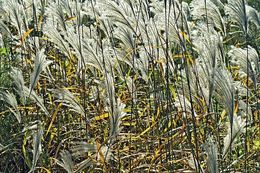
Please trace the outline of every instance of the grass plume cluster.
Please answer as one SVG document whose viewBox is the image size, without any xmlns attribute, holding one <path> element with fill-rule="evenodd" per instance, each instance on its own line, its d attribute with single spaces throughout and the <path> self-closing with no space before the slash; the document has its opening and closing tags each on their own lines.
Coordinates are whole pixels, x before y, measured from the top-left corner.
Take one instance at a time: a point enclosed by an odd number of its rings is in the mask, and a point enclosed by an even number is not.
<svg viewBox="0 0 260 173">
<path fill-rule="evenodd" d="M 0 172 L 123 172 L 208 172 L 212 173 L 229 172 L 256 172 L 260 170 L 260 133 L 259 129 L 260 109 L 260 65 L 259 61 L 260 15 L 259 11 L 244 0 L 193 0 L 188 2 L 180 0 L 9 0 L 0 2 L 0 30 L 1 34 L 0 65 Z"/>
</svg>

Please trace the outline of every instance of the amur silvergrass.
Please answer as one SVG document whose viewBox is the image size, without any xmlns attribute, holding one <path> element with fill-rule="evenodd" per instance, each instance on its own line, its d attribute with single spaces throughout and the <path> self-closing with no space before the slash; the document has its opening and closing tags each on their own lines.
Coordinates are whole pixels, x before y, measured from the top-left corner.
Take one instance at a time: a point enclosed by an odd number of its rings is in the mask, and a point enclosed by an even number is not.
<svg viewBox="0 0 260 173">
<path fill-rule="evenodd" d="M 0 46 L 0 157 L 0 172 L 176 172 L 257 172 L 259 168 L 259 95 L 259 79 L 260 74 L 259 53 L 260 22 L 259 3 L 245 0 L 138 0 L 134 1 L 130 0 L 16 0 L 0 1 L 0 30 L 3 42 Z"/>
</svg>

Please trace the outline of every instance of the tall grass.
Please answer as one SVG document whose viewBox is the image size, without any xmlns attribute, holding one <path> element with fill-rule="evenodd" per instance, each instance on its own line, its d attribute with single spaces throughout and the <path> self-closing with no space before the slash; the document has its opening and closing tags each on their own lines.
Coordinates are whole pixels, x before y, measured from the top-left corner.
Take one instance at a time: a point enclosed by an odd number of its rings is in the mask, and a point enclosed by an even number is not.
<svg viewBox="0 0 260 173">
<path fill-rule="evenodd" d="M 259 84 L 260 76 L 259 59 L 260 13 L 244 0 L 193 0 L 188 2 L 180 0 L 136 0 L 94 0 L 11 0 L 0 2 L 0 31 L 3 39 L 0 50 L 0 128 L 0 171 L 5 172 L 168 172 L 256 172 L 260 169 L 258 152 L 260 148 L 259 127 Z"/>
</svg>

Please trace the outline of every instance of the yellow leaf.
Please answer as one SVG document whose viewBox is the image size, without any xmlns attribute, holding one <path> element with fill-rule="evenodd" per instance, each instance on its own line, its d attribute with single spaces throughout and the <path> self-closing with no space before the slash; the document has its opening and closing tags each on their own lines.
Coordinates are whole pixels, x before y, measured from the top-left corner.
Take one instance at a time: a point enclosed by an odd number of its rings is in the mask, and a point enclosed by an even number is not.
<svg viewBox="0 0 260 173">
<path fill-rule="evenodd" d="M 175 55 L 173 57 L 174 59 L 183 58 L 184 55 L 180 54 Z"/>
<path fill-rule="evenodd" d="M 34 28 L 30 29 L 23 34 L 21 38 L 21 42 L 20 45 L 22 45 L 23 44 L 25 40 L 34 29 L 32 29 Z"/>
<path fill-rule="evenodd" d="M 170 122 L 169 120 L 168 125 L 164 130 L 164 132 L 167 132 L 168 130 L 172 125 L 171 120 Z"/>
<path fill-rule="evenodd" d="M 156 122 L 155 121 L 155 119 L 153 115 L 152 117 L 152 123 Z"/>
<path fill-rule="evenodd" d="M 97 141 L 96 140 L 97 148 L 97 153 L 99 154 L 101 162 L 102 163 L 105 165 L 104 155 L 103 154 L 101 148 L 101 144 Z"/>
<path fill-rule="evenodd" d="M 156 119 L 159 117 L 160 113 L 160 107 L 158 107 L 157 110 Z"/>
<path fill-rule="evenodd" d="M 173 86 L 171 85 L 170 84 L 169 88 L 174 99 L 175 100 L 177 96 L 176 92 Z"/>
<path fill-rule="evenodd" d="M 51 132 L 48 144 L 48 148 L 51 148 L 52 146 L 51 147 L 52 141 L 54 138 L 56 134 L 57 129 L 55 127 L 53 131 L 54 131 L 56 132 Z"/>
<path fill-rule="evenodd" d="M 156 125 L 157 121 L 155 121 L 154 121 L 151 126 L 150 126 L 139 135 L 140 136 L 144 135 L 146 133 L 152 128 Z M 156 120 L 158 119 L 160 112 L 160 108 L 158 107 L 157 109 Z"/>
<path fill-rule="evenodd" d="M 258 150 L 260 150 L 260 140 L 256 140 L 252 143 L 254 143 L 253 148 L 253 149 Z"/>
<path fill-rule="evenodd" d="M 49 132 L 56 117 L 58 112 L 60 109 L 62 105 L 62 103 L 60 103 L 54 112 L 52 116 L 52 119 L 49 125 L 48 129 L 46 133 L 46 137 L 47 136 Z"/>
<path fill-rule="evenodd" d="M 122 125 L 127 126 L 135 126 L 136 124 L 136 122 L 128 123 L 130 122 L 125 122 L 123 123 L 122 124 Z"/>
<path fill-rule="evenodd" d="M 194 62 L 192 58 L 192 57 L 189 56 L 187 59 L 188 64 L 194 64 Z"/>
<path fill-rule="evenodd" d="M 236 114 L 238 111 L 238 102 L 236 102 L 235 105 L 234 113 Z"/>
<path fill-rule="evenodd" d="M 188 36 L 185 32 L 181 32 L 181 34 L 188 43 L 191 44 L 190 40 Z"/>
<path fill-rule="evenodd" d="M 225 114 L 226 116 L 226 110 L 223 110 L 221 114 L 221 118 L 223 121 Z"/>
<path fill-rule="evenodd" d="M 98 121 L 102 120 L 109 117 L 109 114 L 108 113 L 104 113 L 104 114 L 97 116 L 94 117 L 95 120 Z"/>
<path fill-rule="evenodd" d="M 160 158 L 162 147 L 163 149 L 163 145 L 160 145 L 159 148 L 156 149 L 154 156 L 152 159 L 152 164 L 159 156 Z"/>
<path fill-rule="evenodd" d="M 72 16 L 74 17 L 69 17 L 65 20 L 67 21 L 76 20 L 76 17 Z"/>
<path fill-rule="evenodd" d="M 36 29 L 40 30 L 40 28 L 42 25 L 43 20 L 43 16 L 42 15 L 39 17 L 38 28 Z"/>
<path fill-rule="evenodd" d="M 42 169 L 46 171 L 46 173 L 51 173 L 51 171 L 44 167 L 38 167 L 36 168 Z"/>
</svg>

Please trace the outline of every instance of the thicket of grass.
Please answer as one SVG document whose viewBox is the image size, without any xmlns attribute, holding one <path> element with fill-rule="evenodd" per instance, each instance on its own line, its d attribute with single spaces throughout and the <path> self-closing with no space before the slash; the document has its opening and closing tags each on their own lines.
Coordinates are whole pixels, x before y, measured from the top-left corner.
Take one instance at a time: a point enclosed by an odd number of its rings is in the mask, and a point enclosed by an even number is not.
<svg viewBox="0 0 260 173">
<path fill-rule="evenodd" d="M 260 110 L 259 91 L 260 69 L 259 59 L 260 13 L 254 8 L 259 4 L 250 1 L 250 7 L 245 0 L 194 0 L 190 1 L 174 0 L 22 0 L 9 0 L 0 2 L 0 30 L 1 34 L 0 67 L 0 172 L 168 172 L 260 172 L 260 133 L 259 128 Z"/>
</svg>

